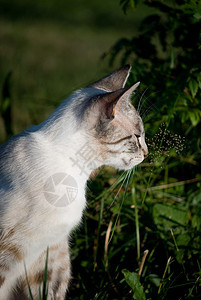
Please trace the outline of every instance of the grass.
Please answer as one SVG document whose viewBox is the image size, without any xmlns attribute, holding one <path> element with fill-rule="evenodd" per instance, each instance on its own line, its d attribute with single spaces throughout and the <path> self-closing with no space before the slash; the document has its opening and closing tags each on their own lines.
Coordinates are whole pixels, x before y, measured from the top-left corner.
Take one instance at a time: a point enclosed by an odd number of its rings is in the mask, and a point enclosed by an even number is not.
<svg viewBox="0 0 201 300">
<path fill-rule="evenodd" d="M 47 248 L 45 264 L 44 271 L 43 281 L 41 285 L 38 288 L 38 300 L 46 300 L 48 297 L 48 283 L 47 279 L 48 273 L 48 262 L 49 252 L 49 248 Z M 28 292 L 29 296 L 28 296 L 30 300 L 34 300 L 34 297 L 32 292 L 31 287 L 29 283 L 29 279 L 27 274 L 26 265 L 24 265 L 26 277 L 26 279 L 28 287 Z M 53 300 L 52 297 L 51 300 Z"/>
<path fill-rule="evenodd" d="M 97 299 L 128 299 L 133 296 L 123 280 L 121 270 L 127 269 L 132 273 L 137 274 L 139 271 L 144 251 L 149 250 L 146 261 L 144 264 L 140 281 L 142 283 L 147 299 L 170 299 L 177 290 L 177 295 L 181 294 L 184 299 L 189 299 L 190 291 L 193 287 L 198 289 L 200 280 L 199 274 L 195 275 L 196 271 L 199 273 L 199 267 L 194 266 L 193 272 L 186 270 L 186 262 L 183 255 L 190 254 L 192 247 L 185 245 L 185 236 L 189 231 L 189 218 L 183 209 L 184 203 L 181 202 L 176 195 L 173 201 L 173 196 L 176 191 L 168 191 L 165 202 L 162 201 L 161 193 L 149 194 L 144 204 L 141 202 L 142 186 L 147 184 L 139 184 L 142 179 L 145 170 L 138 170 L 131 179 L 125 199 L 125 186 L 122 187 L 117 197 L 116 194 L 119 190 L 119 186 L 114 189 L 113 193 L 106 188 L 101 195 L 97 197 L 96 201 L 90 204 L 86 216 L 88 226 L 82 229 L 81 232 L 75 233 L 75 239 L 79 246 L 79 255 L 81 254 L 82 260 L 81 265 L 75 272 L 80 274 L 80 279 L 82 283 L 77 282 L 77 275 L 74 280 L 76 288 L 79 286 L 80 293 L 77 296 L 77 290 L 72 286 L 69 295 L 71 299 L 85 299 L 87 290 L 89 299 L 95 299 L 96 291 L 102 291 Z M 114 231 L 107 248 L 107 265 L 104 264 L 105 250 L 105 238 L 108 232 L 109 225 L 111 227 L 110 232 Z M 80 256 L 74 256 L 76 249 L 72 249 L 73 260 L 76 268 L 76 262 L 80 262 Z M 85 248 L 81 240 L 87 235 L 87 247 Z M 181 245 L 181 250 L 178 255 L 178 243 L 175 247 L 176 238 Z M 199 256 L 199 245 L 192 255 Z M 94 268 L 91 264 L 90 257 L 94 257 Z M 100 174 L 100 178 L 96 178 L 96 187 L 98 181 L 103 179 Z M 115 220 L 118 215 L 118 222 L 114 226 Z M 104 211 L 103 208 L 103 200 L 98 202 L 99 199 L 104 199 Z M 133 189 L 133 181 L 136 190 L 135 193 Z M 120 217 L 119 214 L 119 206 L 121 206 Z M 93 254 L 92 248 L 94 247 L 95 257 Z M 122 184 L 125 177 L 122 177 L 121 182 Z M 107 179 L 105 179 L 105 186 L 107 186 Z M 171 237 L 174 230 L 174 239 Z M 116 199 L 111 207 L 111 202 Z M 175 259 L 170 261 L 170 256 Z M 102 218 L 97 218 L 99 214 Z M 89 281 L 84 278 L 90 278 Z M 110 283 L 108 287 L 108 280 Z"/>
</svg>

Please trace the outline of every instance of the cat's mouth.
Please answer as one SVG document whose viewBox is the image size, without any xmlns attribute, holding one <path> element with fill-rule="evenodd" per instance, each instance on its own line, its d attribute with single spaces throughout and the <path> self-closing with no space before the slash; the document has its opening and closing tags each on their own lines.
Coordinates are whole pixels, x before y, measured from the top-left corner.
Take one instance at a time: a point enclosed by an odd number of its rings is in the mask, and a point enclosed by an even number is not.
<svg viewBox="0 0 201 300">
<path fill-rule="evenodd" d="M 146 159 L 148 157 L 148 153 L 144 153 L 146 154 L 142 153 L 144 154 L 137 156 L 139 155 L 134 155 L 134 159 Z M 130 151 L 125 151 L 122 153 L 130 154 L 134 154 L 134 152 Z"/>
<path fill-rule="evenodd" d="M 136 156 L 132 157 L 128 160 L 124 158 L 122 158 L 122 161 L 126 167 L 132 168 L 134 166 L 140 163 L 144 160 L 144 157 L 142 156 L 138 156 L 134 155 Z M 132 153 L 131 151 L 130 153 Z"/>
</svg>

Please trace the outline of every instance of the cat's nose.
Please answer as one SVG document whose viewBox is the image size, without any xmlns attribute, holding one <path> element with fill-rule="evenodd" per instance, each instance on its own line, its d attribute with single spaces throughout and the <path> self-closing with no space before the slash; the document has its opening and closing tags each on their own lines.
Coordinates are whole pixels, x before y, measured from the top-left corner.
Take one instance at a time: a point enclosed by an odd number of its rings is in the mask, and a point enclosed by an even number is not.
<svg viewBox="0 0 201 300">
<path fill-rule="evenodd" d="M 146 154 L 144 154 L 144 158 L 147 158 L 148 157 L 148 153 Z"/>
</svg>

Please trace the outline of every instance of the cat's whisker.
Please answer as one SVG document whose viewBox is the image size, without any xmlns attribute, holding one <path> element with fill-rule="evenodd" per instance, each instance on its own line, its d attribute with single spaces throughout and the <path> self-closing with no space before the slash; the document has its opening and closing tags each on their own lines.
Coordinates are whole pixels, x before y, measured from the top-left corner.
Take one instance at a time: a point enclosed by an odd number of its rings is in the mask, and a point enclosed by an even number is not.
<svg viewBox="0 0 201 300">
<path fill-rule="evenodd" d="M 124 201 L 125 197 L 128 187 L 128 186 L 130 182 L 130 180 L 132 169 L 130 169 L 128 173 L 127 180 L 124 193 L 121 205 L 121 207 Z"/>
<path fill-rule="evenodd" d="M 158 110 L 158 108 L 154 105 L 156 104 L 151 104 L 144 112 L 141 116 L 141 117 L 144 122 L 145 117 L 150 113 L 150 111 L 154 109 L 154 110 Z"/>
<path fill-rule="evenodd" d="M 125 178 L 124 176 L 123 182 L 122 182 L 120 187 L 115 195 L 113 200 L 110 205 L 108 209 L 110 209 L 114 203 L 117 197 L 123 186 L 123 185 L 127 178 L 129 172 L 128 171 L 124 171 L 122 175 L 123 176 L 126 172 Z"/>
<path fill-rule="evenodd" d="M 131 170 L 127 171 L 127 173 L 125 179 L 126 183 L 125 188 L 126 191 L 126 187 L 128 183 L 128 178 L 129 180 Z M 125 194 L 125 191 L 124 192 Z"/>
<path fill-rule="evenodd" d="M 142 102 L 141 104 L 142 100 L 142 99 L 146 92 L 149 88 L 148 86 L 142 94 L 138 103 L 137 111 L 140 113 L 141 108 L 143 104 Z"/>
<path fill-rule="evenodd" d="M 148 109 L 150 106 L 151 105 L 152 107 L 152 105 L 156 106 L 154 107 L 156 111 L 159 111 L 158 107 L 149 100 L 151 97 L 153 98 L 155 94 L 159 93 L 159 91 L 153 93 L 152 94 L 145 98 L 143 104 L 147 104 L 147 101 L 150 105 L 149 105 Z M 142 105 L 139 112 L 141 115 L 141 116 L 145 113 L 141 113 L 141 111 Z M 147 109 L 147 108 L 145 109 L 146 111 Z"/>
<path fill-rule="evenodd" d="M 135 171 L 137 167 L 137 166 L 134 166 L 132 170 L 132 179 L 134 176 Z"/>
<path fill-rule="evenodd" d="M 141 116 L 141 111 L 143 106 L 147 106 L 147 104 L 148 102 L 151 106 L 152 104 L 152 103 L 149 99 L 154 97 L 155 94 L 159 92 L 153 92 L 155 93 L 151 93 L 149 96 L 145 97 L 144 98 L 142 104 L 140 108 L 139 113 Z"/>
<path fill-rule="evenodd" d="M 110 188 L 112 192 L 112 190 L 116 187 L 118 181 L 119 183 L 123 180 L 122 179 L 124 180 L 126 178 L 123 179 L 123 177 L 126 173 L 128 171 L 124 171 L 115 181 Z M 121 184 L 122 186 L 122 183 Z"/>
</svg>

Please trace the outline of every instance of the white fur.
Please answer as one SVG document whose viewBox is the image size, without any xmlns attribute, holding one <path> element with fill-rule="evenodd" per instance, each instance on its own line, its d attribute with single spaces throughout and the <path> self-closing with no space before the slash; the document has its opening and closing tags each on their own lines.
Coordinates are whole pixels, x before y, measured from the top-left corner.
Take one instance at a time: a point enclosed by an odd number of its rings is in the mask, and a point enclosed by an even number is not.
<svg viewBox="0 0 201 300">
<path fill-rule="evenodd" d="M 77 159 L 76 154 L 86 143 L 89 143 L 88 137 L 82 128 L 77 128 L 76 121 L 72 115 L 71 108 L 73 101 L 81 101 L 80 92 L 66 100 L 47 120 L 38 126 L 32 128 L 17 138 L 16 142 L 18 150 L 13 149 L 8 143 L 9 155 L 14 158 L 13 162 L 9 159 L 6 164 L 2 161 L 2 168 L 5 168 L 11 179 L 12 185 L 8 190 L 6 186 L 6 179 L 0 171 L 0 194 L 1 216 L 0 224 L 2 228 L 14 228 L 15 232 L 15 237 L 9 241 L 20 246 L 25 256 L 25 260 L 15 264 L 14 261 L 10 270 L 1 275 L 6 276 L 7 280 L 0 290 L 0 299 L 7 299 L 7 295 L 15 281 L 20 275 L 24 275 L 24 261 L 28 270 L 31 265 L 47 247 L 58 243 L 68 236 L 73 228 L 79 224 L 86 204 L 85 195 L 86 182 L 92 170 L 85 167 L 84 173 L 80 174 L 80 168 L 73 166 L 72 158 Z M 60 208 L 52 206 L 45 198 L 44 193 L 44 184 L 49 177 L 58 173 L 65 173 L 71 175 L 76 180 L 78 188 L 77 196 L 71 204 L 65 207 Z M 19 169 L 24 177 L 18 177 Z M 80 162 L 84 165 L 87 163 L 80 158 Z M 9 209 L 3 210 L 6 202 Z M 97 89 L 91 89 L 96 93 Z"/>
</svg>

